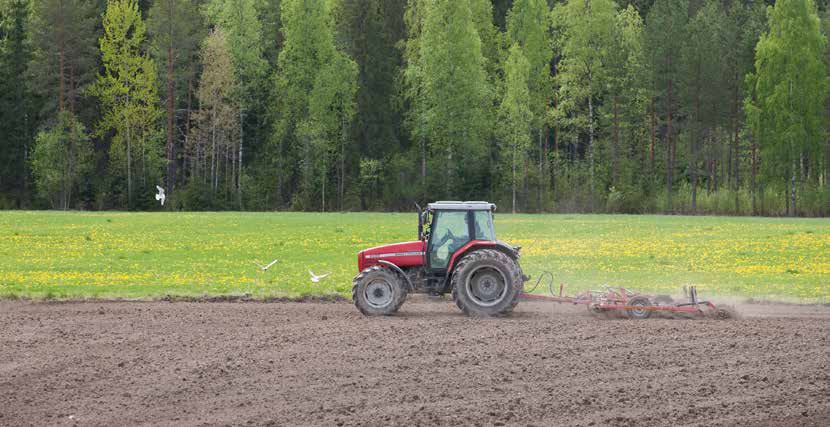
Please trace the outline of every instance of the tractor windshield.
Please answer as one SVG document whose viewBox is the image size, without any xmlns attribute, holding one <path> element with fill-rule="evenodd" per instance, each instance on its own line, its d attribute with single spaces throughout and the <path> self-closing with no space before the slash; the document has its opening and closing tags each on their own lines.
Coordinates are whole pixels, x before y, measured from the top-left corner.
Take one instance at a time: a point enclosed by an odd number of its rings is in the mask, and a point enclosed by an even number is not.
<svg viewBox="0 0 830 427">
<path fill-rule="evenodd" d="M 469 230 L 466 211 L 438 211 L 435 214 L 431 231 L 430 242 L 430 266 L 433 268 L 445 268 L 454 252 L 469 241 Z"/>
<path fill-rule="evenodd" d="M 488 211 L 474 211 L 475 227 L 475 239 L 480 240 L 495 241 L 495 234 L 492 219 L 492 214 Z"/>
</svg>

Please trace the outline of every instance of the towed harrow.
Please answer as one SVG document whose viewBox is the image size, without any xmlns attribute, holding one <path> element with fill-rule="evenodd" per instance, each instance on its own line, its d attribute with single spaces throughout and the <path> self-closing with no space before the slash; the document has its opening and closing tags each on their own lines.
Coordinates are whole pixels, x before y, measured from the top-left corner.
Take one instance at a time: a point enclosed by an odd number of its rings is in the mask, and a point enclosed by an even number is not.
<svg viewBox="0 0 830 427">
<path fill-rule="evenodd" d="M 568 296 L 564 295 L 565 285 L 560 283 L 557 293 L 553 288 L 553 275 L 549 272 L 543 272 L 531 290 L 522 294 L 520 298 L 528 300 L 537 300 L 578 305 L 586 305 L 589 312 L 595 315 L 605 315 L 615 313 L 622 313 L 633 319 L 646 319 L 656 312 L 717 319 L 727 319 L 735 317 L 731 309 L 721 306 L 716 306 L 713 302 L 699 299 L 696 286 L 692 286 L 683 288 L 688 301 L 681 303 L 675 302 L 671 296 L 665 295 L 651 296 L 634 292 L 623 287 L 617 287 L 605 286 L 603 290 L 589 290 L 574 296 Z M 549 277 L 548 288 L 548 295 L 532 293 L 540 284 L 544 277 Z"/>
</svg>

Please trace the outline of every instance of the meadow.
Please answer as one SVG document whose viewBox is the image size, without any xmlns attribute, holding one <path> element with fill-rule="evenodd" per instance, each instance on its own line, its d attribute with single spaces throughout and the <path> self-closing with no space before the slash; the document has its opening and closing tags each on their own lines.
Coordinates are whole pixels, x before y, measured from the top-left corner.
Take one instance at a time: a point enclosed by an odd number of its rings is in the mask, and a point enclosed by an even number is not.
<svg viewBox="0 0 830 427">
<path fill-rule="evenodd" d="M 360 213 L 191 213 L 60 212 L 0 211 L 0 298 L 162 298 L 166 296 L 249 295 L 255 298 L 336 295 L 349 296 L 352 278 L 356 273 L 356 253 L 361 249 L 385 243 L 416 238 L 416 214 Z M 495 220 L 498 238 L 523 247 L 522 268 L 535 279 L 544 269 L 553 273 L 556 283 L 565 283 L 569 292 L 599 288 L 602 284 L 619 285 L 642 291 L 679 294 L 683 285 L 698 285 L 702 295 L 749 297 L 808 302 L 830 302 L 830 219 L 596 215 L 513 215 L 497 213 Z M 308 269 L 320 274 L 331 272 L 331 276 L 316 283 L 310 282 Z M 275 259 L 280 261 L 268 272 L 259 271 L 253 261 L 265 264 Z"/>
</svg>

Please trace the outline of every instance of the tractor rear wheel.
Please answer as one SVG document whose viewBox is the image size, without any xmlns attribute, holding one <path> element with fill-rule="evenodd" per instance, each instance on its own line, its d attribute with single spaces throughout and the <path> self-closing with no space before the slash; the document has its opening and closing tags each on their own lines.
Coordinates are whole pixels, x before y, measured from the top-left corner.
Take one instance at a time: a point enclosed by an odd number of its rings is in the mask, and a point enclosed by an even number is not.
<svg viewBox="0 0 830 427">
<path fill-rule="evenodd" d="M 406 286 L 398 274 L 386 268 L 379 266 L 374 266 L 365 269 L 353 279 L 352 295 L 354 304 L 366 316 L 378 315 L 390 315 L 398 311 L 406 299 L 407 292 Z"/>
<path fill-rule="evenodd" d="M 628 309 L 627 312 L 628 317 L 632 319 L 646 319 L 650 317 L 652 313 L 651 310 L 636 308 Z M 650 306 L 651 304 L 647 297 L 636 297 L 629 299 L 625 304 L 629 306 L 640 307 Z"/>
<path fill-rule="evenodd" d="M 521 269 L 514 259 L 497 250 L 487 249 L 481 249 L 468 254 L 461 259 L 456 267 L 452 277 L 452 294 L 455 304 L 466 314 L 472 316 L 495 316 L 507 314 L 513 310 L 523 289 L 524 282 Z"/>
</svg>

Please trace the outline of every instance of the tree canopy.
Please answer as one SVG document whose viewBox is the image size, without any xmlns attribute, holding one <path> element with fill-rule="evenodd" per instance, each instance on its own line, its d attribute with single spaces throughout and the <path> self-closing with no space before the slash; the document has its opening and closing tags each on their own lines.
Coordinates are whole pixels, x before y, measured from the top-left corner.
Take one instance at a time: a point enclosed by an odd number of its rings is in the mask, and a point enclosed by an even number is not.
<svg viewBox="0 0 830 427">
<path fill-rule="evenodd" d="M 830 214 L 830 157 L 828 81 L 830 16 L 827 3 L 804 0 L 753 2 L 730 0 L 268 0 L 0 0 L 0 208 L 163 209 L 152 198 L 156 185 L 165 187 L 169 200 L 164 209 L 347 210 L 409 210 L 413 203 L 441 199 L 486 199 L 520 212 L 650 212 L 818 216 Z M 67 164 L 84 165 L 58 186 L 45 169 Z M 67 157 L 58 142 L 70 140 L 89 148 L 89 156 Z"/>
</svg>

